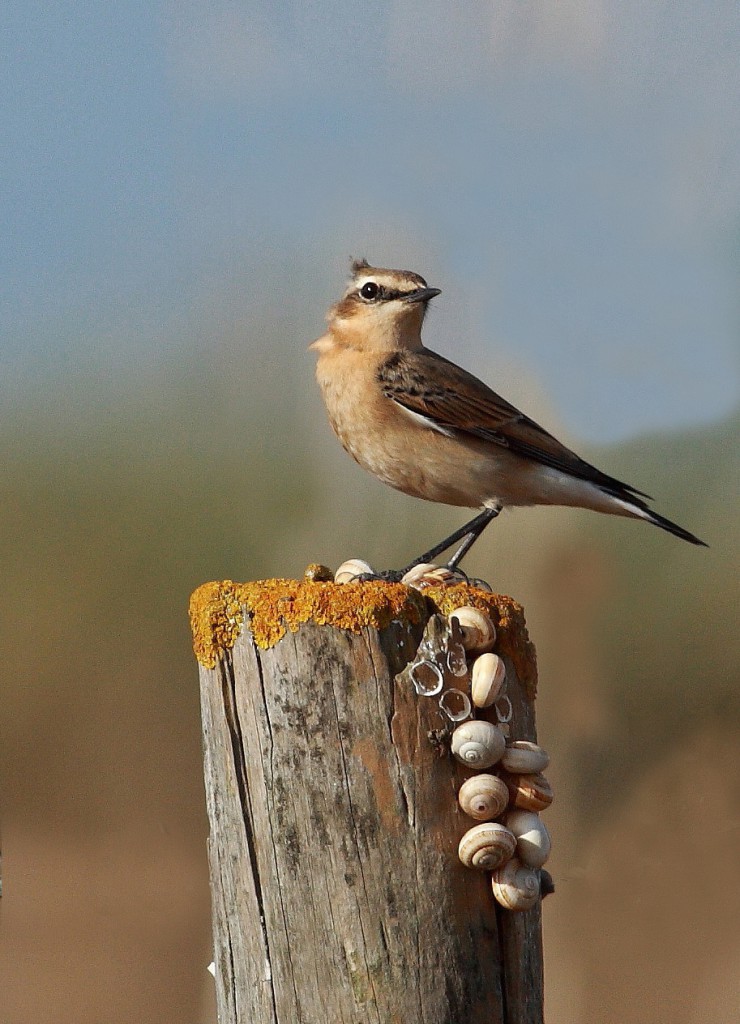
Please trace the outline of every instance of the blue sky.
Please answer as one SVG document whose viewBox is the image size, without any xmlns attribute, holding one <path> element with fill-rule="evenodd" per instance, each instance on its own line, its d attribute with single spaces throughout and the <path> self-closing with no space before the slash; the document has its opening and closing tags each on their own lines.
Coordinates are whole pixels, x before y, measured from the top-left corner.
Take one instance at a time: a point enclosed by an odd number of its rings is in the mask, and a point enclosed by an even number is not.
<svg viewBox="0 0 740 1024">
<path fill-rule="evenodd" d="M 180 334 L 210 334 L 212 310 L 242 326 L 245 350 L 258 350 L 264 336 L 252 328 L 278 308 L 291 311 L 283 345 L 300 350 L 321 331 L 323 311 L 342 289 L 349 254 L 417 270 L 444 290 L 428 326 L 428 344 L 462 360 L 516 401 L 518 380 L 535 381 L 558 419 L 578 438 L 599 442 L 711 421 L 736 408 L 738 393 L 738 258 L 740 71 L 740 13 L 735 3 L 508 0 L 454 4 L 439 0 L 354 3 L 226 2 L 11 2 L 2 11 L 2 143 L 4 228 L 1 234 L 4 392 L 20 382 L 27 389 L 89 361 L 124 379 L 144 353 L 176 358 Z"/>
</svg>

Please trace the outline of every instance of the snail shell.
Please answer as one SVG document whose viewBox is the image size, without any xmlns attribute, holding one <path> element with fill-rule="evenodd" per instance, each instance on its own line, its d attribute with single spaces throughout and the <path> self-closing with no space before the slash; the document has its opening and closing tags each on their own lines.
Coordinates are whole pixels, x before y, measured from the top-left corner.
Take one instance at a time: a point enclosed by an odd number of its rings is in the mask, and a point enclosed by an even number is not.
<svg viewBox="0 0 740 1024">
<path fill-rule="evenodd" d="M 328 582 L 334 580 L 334 575 L 331 569 L 324 565 L 317 563 L 310 563 L 304 571 L 304 579 L 308 581 L 321 582 Z"/>
<path fill-rule="evenodd" d="M 462 581 L 464 578 L 461 573 L 446 566 L 435 566 L 425 574 L 425 580 L 435 584 L 445 584 Z"/>
<path fill-rule="evenodd" d="M 502 758 L 502 768 L 514 774 L 535 774 L 544 770 L 549 765 L 549 756 L 544 749 L 531 741 L 520 740 L 512 743 L 508 746 Z"/>
<path fill-rule="evenodd" d="M 506 827 L 496 822 L 485 822 L 474 826 L 464 834 L 459 843 L 458 851 L 460 860 L 468 867 L 492 871 L 501 866 L 513 856 L 516 846 L 516 839 Z"/>
<path fill-rule="evenodd" d="M 458 793 L 458 802 L 463 811 L 468 815 L 478 821 L 489 821 L 498 817 L 507 807 L 509 796 L 507 786 L 501 779 L 489 774 L 479 774 L 466 780 L 462 785 Z"/>
<path fill-rule="evenodd" d="M 505 908 L 514 911 L 522 911 L 527 910 L 534 906 L 540 894 L 540 884 L 537 872 L 514 857 L 492 874 L 492 888 L 495 899 Z"/>
<path fill-rule="evenodd" d="M 552 787 L 544 775 L 539 774 L 505 775 L 504 780 L 514 806 L 524 810 L 539 812 L 547 808 L 552 803 L 553 797 Z"/>
<path fill-rule="evenodd" d="M 471 697 L 476 707 L 483 708 L 491 706 L 500 696 L 506 676 L 504 661 L 497 655 L 489 652 L 481 655 L 474 661 L 471 673 Z"/>
<path fill-rule="evenodd" d="M 499 760 L 505 748 L 505 739 L 501 731 L 491 723 L 481 720 L 469 720 L 456 728 L 452 735 L 451 746 L 452 752 L 456 759 L 467 766 L 476 769 L 488 768 Z"/>
<path fill-rule="evenodd" d="M 417 589 L 424 589 L 431 586 L 447 585 L 463 580 L 463 575 L 445 566 L 438 566 L 432 563 L 422 563 L 411 568 L 402 578 L 401 582 Z"/>
<path fill-rule="evenodd" d="M 420 563 L 409 569 L 401 579 L 401 583 L 410 586 L 416 586 L 428 573 L 432 572 L 438 568 L 434 563 Z"/>
<path fill-rule="evenodd" d="M 347 583 L 355 581 L 358 577 L 364 574 L 372 574 L 375 572 L 368 563 L 360 559 L 350 559 L 341 564 L 334 575 L 334 581 L 337 583 Z"/>
<path fill-rule="evenodd" d="M 527 867 L 538 868 L 542 867 L 548 858 L 551 850 L 551 838 L 547 828 L 535 812 L 520 810 L 513 810 L 505 818 L 506 827 L 515 835 L 517 842 L 517 856 Z"/>
<path fill-rule="evenodd" d="M 471 606 L 463 606 L 450 612 L 450 618 L 457 618 L 462 636 L 462 643 L 466 650 L 473 654 L 477 654 L 489 651 L 493 648 L 496 637 L 495 628 L 489 616 L 480 610 Z"/>
</svg>

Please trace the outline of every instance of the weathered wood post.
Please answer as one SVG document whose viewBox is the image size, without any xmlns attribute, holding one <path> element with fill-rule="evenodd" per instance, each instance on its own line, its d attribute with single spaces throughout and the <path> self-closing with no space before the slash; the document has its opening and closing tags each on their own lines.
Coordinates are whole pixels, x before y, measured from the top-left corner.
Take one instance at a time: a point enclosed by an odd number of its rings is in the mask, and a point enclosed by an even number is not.
<svg viewBox="0 0 740 1024">
<path fill-rule="evenodd" d="M 340 585 L 310 578 L 245 584 L 211 583 L 197 589 L 191 601 L 191 617 L 200 672 L 218 1011 L 223 1024 L 539 1024 L 543 997 L 540 905 L 520 914 L 501 909 L 492 898 L 489 874 L 464 867 L 457 857 L 458 840 L 472 823 L 457 807 L 456 790 L 470 772 L 453 760 L 446 745 L 433 742 L 444 723 L 437 699 L 420 698 L 407 678 L 395 678 L 414 656 L 429 615 L 469 603 L 487 609 L 497 628 L 497 652 L 504 658 L 513 713 L 512 738 L 534 739 L 535 660 L 520 607 L 511 600 L 460 584 L 418 592 L 404 586 L 373 581 Z"/>
</svg>

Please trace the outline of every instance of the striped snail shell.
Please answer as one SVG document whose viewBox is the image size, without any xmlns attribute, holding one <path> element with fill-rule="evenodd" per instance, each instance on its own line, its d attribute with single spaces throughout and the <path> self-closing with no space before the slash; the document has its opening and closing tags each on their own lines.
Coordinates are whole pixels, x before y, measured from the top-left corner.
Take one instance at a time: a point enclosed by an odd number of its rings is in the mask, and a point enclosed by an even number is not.
<svg viewBox="0 0 740 1024">
<path fill-rule="evenodd" d="M 419 563 L 409 569 L 401 579 L 401 583 L 410 586 L 416 586 L 430 573 L 434 571 L 438 568 L 435 563 Z"/>
<path fill-rule="evenodd" d="M 514 806 L 519 809 L 538 812 L 544 810 L 553 802 L 553 792 L 549 782 L 542 773 L 534 774 L 511 775 L 507 773 L 502 776 L 507 788 Z"/>
<path fill-rule="evenodd" d="M 438 566 L 432 563 L 421 563 L 411 568 L 402 578 L 401 582 L 406 585 L 421 590 L 434 586 L 442 586 L 464 581 L 465 577 L 460 571 L 450 569 L 446 566 Z"/>
<path fill-rule="evenodd" d="M 505 908 L 514 911 L 522 911 L 527 910 L 534 906 L 540 894 L 540 884 L 538 873 L 530 867 L 523 865 L 519 859 L 514 857 L 492 874 L 492 888 L 495 899 Z"/>
<path fill-rule="evenodd" d="M 488 768 L 499 760 L 505 749 L 505 739 L 501 730 L 491 723 L 481 720 L 469 720 L 457 727 L 452 734 L 451 747 L 454 757 L 459 761 L 469 767 L 477 769 Z"/>
<path fill-rule="evenodd" d="M 502 758 L 502 767 L 509 772 L 516 774 L 535 774 L 543 771 L 549 765 L 549 756 L 543 748 L 532 742 L 524 740 L 518 740 L 509 744 Z"/>
<path fill-rule="evenodd" d="M 464 834 L 459 843 L 458 851 L 460 860 L 468 867 L 491 871 L 501 866 L 513 856 L 516 846 L 516 839 L 506 827 L 496 822 L 485 822 L 474 826 Z"/>
<path fill-rule="evenodd" d="M 493 775 L 481 773 L 466 780 L 462 785 L 458 793 L 458 802 L 463 811 L 468 815 L 478 821 L 489 821 L 498 817 L 507 807 L 509 796 L 507 786 L 502 780 Z"/>
<path fill-rule="evenodd" d="M 424 581 L 433 584 L 449 584 L 453 582 L 462 580 L 461 574 L 445 566 L 433 566 L 424 574 Z"/>
</svg>

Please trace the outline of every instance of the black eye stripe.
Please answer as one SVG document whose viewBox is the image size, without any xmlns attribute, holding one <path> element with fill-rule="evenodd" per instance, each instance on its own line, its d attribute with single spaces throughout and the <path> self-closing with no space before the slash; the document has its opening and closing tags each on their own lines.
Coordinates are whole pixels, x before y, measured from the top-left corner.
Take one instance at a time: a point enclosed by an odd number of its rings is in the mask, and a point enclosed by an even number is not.
<svg viewBox="0 0 740 1024">
<path fill-rule="evenodd" d="M 376 282 L 368 281 L 360 288 L 359 293 L 363 298 L 370 300 L 376 300 L 391 301 L 403 298 L 414 293 L 417 289 L 406 290 L 394 289 L 379 285 Z M 366 290 L 369 286 L 373 286 L 378 289 L 374 294 Z"/>
</svg>

